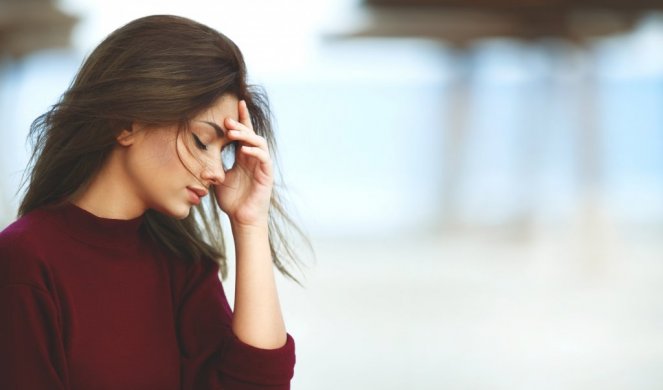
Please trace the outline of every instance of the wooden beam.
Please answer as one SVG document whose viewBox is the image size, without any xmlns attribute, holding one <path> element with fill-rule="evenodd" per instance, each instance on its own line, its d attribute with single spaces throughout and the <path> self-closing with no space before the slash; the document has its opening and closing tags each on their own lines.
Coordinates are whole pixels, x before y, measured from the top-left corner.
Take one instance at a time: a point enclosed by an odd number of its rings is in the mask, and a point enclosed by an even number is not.
<svg viewBox="0 0 663 390">
<path fill-rule="evenodd" d="M 626 32 L 633 28 L 640 16 L 640 13 L 608 11 L 580 11 L 568 12 L 564 10 L 547 11 L 532 9 L 520 12 L 513 12 L 505 10 L 491 11 L 466 8 L 407 8 L 375 7 L 367 10 L 365 23 L 350 28 L 344 32 L 337 34 L 336 38 L 369 37 L 409 37 L 433 39 L 447 42 L 458 45 L 464 45 L 475 40 L 496 37 L 530 40 L 545 38 L 561 38 L 574 41 Z"/>
<path fill-rule="evenodd" d="M 542 9 L 601 9 L 621 11 L 645 11 L 650 10 L 663 9 L 663 0 L 364 0 L 363 4 L 369 7 L 388 7 L 411 8 L 433 7 L 454 8 L 460 8 L 489 11 L 494 10 L 521 10 L 537 8 Z"/>
</svg>

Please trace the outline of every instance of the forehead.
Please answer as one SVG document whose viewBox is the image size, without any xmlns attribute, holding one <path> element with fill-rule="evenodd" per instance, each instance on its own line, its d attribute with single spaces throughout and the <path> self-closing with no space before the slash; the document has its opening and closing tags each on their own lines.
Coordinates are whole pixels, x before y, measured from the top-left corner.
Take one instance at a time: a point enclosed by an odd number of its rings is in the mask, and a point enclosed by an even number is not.
<svg viewBox="0 0 663 390">
<path fill-rule="evenodd" d="M 213 122 L 224 128 L 223 122 L 226 117 L 229 117 L 235 120 L 238 120 L 238 99 L 232 95 L 224 95 L 216 101 L 207 109 L 202 112 L 194 119 L 201 121 L 208 121 Z"/>
</svg>

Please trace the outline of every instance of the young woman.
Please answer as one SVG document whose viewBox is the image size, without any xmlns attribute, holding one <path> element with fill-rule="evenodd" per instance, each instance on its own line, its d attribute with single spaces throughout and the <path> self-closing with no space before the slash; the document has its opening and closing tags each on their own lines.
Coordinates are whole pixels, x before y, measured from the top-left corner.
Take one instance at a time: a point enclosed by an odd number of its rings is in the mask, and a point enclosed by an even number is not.
<svg viewBox="0 0 663 390">
<path fill-rule="evenodd" d="M 292 255 L 277 222 L 290 223 L 274 192 L 273 139 L 266 100 L 248 82 L 241 52 L 228 38 L 213 29 L 182 17 L 152 16 L 136 20 L 110 34 L 85 61 L 69 89 L 52 109 L 34 122 L 30 133 L 36 143 L 18 219 L 0 234 L 0 389 L 288 389 L 295 362 L 294 341 L 286 332 L 275 285 L 273 265 L 290 277 L 282 261 Z M 226 261 L 217 207 L 228 215 L 236 251 L 236 283 L 234 313 L 230 308 L 217 274 L 226 274 Z M 203 197 L 211 200 L 202 206 Z"/>
</svg>

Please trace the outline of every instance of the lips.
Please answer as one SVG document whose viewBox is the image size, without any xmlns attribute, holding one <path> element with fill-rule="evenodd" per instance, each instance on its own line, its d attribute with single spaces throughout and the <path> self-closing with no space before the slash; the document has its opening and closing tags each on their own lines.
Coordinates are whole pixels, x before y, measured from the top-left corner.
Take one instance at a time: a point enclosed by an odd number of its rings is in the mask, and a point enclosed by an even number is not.
<svg viewBox="0 0 663 390">
<path fill-rule="evenodd" d="M 208 191 L 204 189 L 192 187 L 187 187 L 187 190 L 189 194 L 189 199 L 192 203 L 196 205 L 200 204 L 201 200 L 201 198 L 207 195 Z"/>
<path fill-rule="evenodd" d="M 199 197 L 201 198 L 207 195 L 208 193 L 209 192 L 205 189 L 192 187 L 186 187 L 193 192 Z"/>
</svg>

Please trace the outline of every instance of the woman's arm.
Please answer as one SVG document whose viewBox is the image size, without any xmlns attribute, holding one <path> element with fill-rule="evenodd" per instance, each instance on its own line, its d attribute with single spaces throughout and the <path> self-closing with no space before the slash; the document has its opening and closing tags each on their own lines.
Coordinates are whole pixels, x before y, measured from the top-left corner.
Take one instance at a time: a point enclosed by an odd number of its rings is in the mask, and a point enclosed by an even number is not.
<svg viewBox="0 0 663 390">
<path fill-rule="evenodd" d="M 236 251 L 236 276 L 234 314 L 232 325 L 233 331 L 239 339 L 248 344 L 259 348 L 270 349 L 278 348 L 284 345 L 286 341 L 286 332 L 277 292 L 269 244 L 267 226 L 239 226 L 233 223 L 232 227 Z"/>
<path fill-rule="evenodd" d="M 59 310 L 54 298 L 48 290 L 51 280 L 48 268 L 34 253 L 33 246 L 23 240 L 20 233 L 26 231 L 25 227 L 15 223 L 0 234 L 0 389 L 69 389 L 69 382 Z"/>
<path fill-rule="evenodd" d="M 271 252 L 269 242 L 269 210 L 273 184 L 273 166 L 266 140 L 254 132 L 246 102 L 238 101 L 238 121 L 227 117 L 223 123 L 228 130 L 226 136 L 240 145 L 234 166 L 225 175 L 222 183 L 215 186 L 215 194 L 220 207 L 229 215 L 236 249 L 236 286 L 234 312 L 232 328 L 238 338 L 249 345 L 265 349 L 275 349 L 283 346 L 286 341 L 286 333 L 276 289 Z"/>
<path fill-rule="evenodd" d="M 234 316 L 226 298 L 218 273 L 218 265 L 210 259 L 187 265 L 186 276 L 176 271 L 187 280 L 179 279 L 185 285 L 176 288 L 183 300 L 178 303 L 178 322 L 179 338 L 182 355 L 182 390 L 216 389 L 239 390 L 288 390 L 294 373 L 295 357 L 295 345 L 292 337 L 287 336 L 283 347 L 275 349 L 267 349 L 255 347 L 241 340 L 233 329 Z"/>
</svg>

